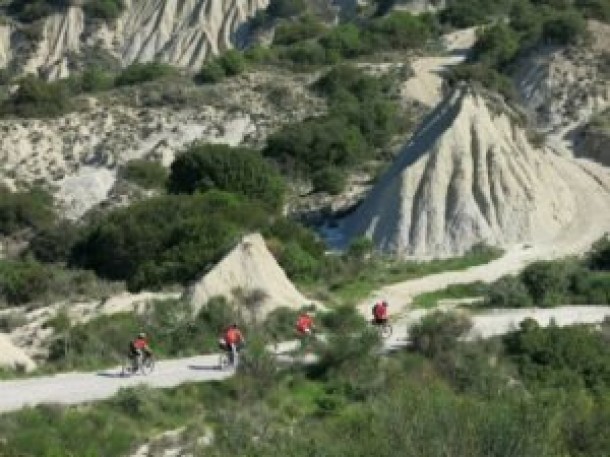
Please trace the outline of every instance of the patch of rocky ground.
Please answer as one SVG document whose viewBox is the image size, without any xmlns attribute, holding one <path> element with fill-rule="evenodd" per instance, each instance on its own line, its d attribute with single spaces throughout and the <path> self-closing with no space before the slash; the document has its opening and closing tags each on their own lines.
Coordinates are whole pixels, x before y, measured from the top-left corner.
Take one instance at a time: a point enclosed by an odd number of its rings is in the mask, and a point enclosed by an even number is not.
<svg viewBox="0 0 610 457">
<path fill-rule="evenodd" d="M 64 204 L 68 217 L 76 218 L 106 198 L 116 181 L 116 170 L 131 159 L 144 158 L 159 161 L 168 167 L 177 152 L 193 141 L 221 142 L 235 145 L 239 144 L 260 145 L 268 134 L 283 124 L 324 112 L 324 102 L 308 90 L 311 77 L 288 74 L 269 73 L 260 71 L 246 74 L 214 86 L 197 87 L 185 79 L 176 79 L 110 93 L 88 101 L 86 108 L 55 119 L 13 119 L 0 121 L 0 181 L 15 189 L 30 184 L 48 185 Z"/>
</svg>

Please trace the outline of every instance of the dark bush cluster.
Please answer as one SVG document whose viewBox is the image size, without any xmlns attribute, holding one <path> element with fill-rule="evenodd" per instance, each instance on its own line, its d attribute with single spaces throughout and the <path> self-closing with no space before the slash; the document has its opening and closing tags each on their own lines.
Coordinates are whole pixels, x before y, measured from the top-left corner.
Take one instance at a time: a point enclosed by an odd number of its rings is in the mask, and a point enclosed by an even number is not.
<svg viewBox="0 0 610 457">
<path fill-rule="evenodd" d="M 173 193 L 187 193 L 204 192 L 214 189 L 235 193 L 264 203 L 274 210 L 278 210 L 282 206 L 284 193 L 284 181 L 276 169 L 256 151 L 246 148 L 235 148 L 225 145 L 199 144 L 191 147 L 177 156 L 171 167 L 171 172 L 168 183 L 169 191 Z"/>
</svg>

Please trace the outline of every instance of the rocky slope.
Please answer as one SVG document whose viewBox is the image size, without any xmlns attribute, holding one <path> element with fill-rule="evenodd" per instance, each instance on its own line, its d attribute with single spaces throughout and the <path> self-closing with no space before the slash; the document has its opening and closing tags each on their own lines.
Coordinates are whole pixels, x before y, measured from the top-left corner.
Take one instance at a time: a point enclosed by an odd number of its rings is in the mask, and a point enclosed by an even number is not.
<svg viewBox="0 0 610 457">
<path fill-rule="evenodd" d="M 523 59 L 515 76 L 516 85 L 525 106 L 532 113 L 534 120 L 538 126 L 557 135 L 570 137 L 574 130 L 585 122 L 594 114 L 602 110 L 610 104 L 610 64 L 608 51 L 610 50 L 610 26 L 590 20 L 589 27 L 592 42 L 581 46 L 573 46 L 566 48 L 540 50 Z"/>
<path fill-rule="evenodd" d="M 517 117 L 500 99 L 462 85 L 454 91 L 431 115 L 409 142 L 360 207 L 343 222 L 348 239 L 364 235 L 371 237 L 378 248 L 404 256 L 444 256 L 462 253 L 478 242 L 504 246 L 522 242 L 549 242 L 575 220 L 580 199 L 593 197 L 588 192 L 599 194 L 610 206 L 610 193 L 595 179 L 580 170 L 578 166 L 546 149 L 538 149 L 531 144 L 525 130 L 519 125 Z M 575 179 L 580 183 L 575 187 L 572 183 Z M 584 192 L 583 186 L 593 186 Z"/>
<path fill-rule="evenodd" d="M 125 0 L 125 10 L 117 20 L 110 23 L 87 20 L 81 6 L 71 6 L 64 12 L 54 14 L 44 19 L 40 29 L 40 36 L 26 56 L 18 56 L 23 62 L 23 72 L 40 73 L 52 79 L 67 76 L 75 63 L 84 54 L 96 55 L 105 52 L 112 56 L 123 66 L 136 61 L 143 62 L 158 60 L 191 69 L 198 69 L 207 57 L 232 47 L 233 39 L 245 22 L 268 4 L 268 0 Z M 23 44 L 25 36 L 19 23 L 0 27 L 0 67 L 6 66 L 13 57 L 17 57 L 14 50 Z"/>
<path fill-rule="evenodd" d="M 270 132 L 286 122 L 292 122 L 324 110 L 324 104 L 306 89 L 308 77 L 255 72 L 229 80 L 210 89 L 184 86 L 185 82 L 161 83 L 164 87 L 148 86 L 141 90 L 113 95 L 107 100 L 89 100 L 91 107 L 54 119 L 0 120 L 0 182 L 15 188 L 28 183 L 49 184 L 66 207 L 67 216 L 77 218 L 94 205 L 105 199 L 116 180 L 117 169 L 132 158 L 149 158 L 170 165 L 176 152 L 194 140 L 226 143 L 235 145 L 244 143 L 257 144 Z M 149 106 L 149 99 L 156 90 L 164 91 L 159 97 L 172 93 L 171 84 L 177 85 L 180 99 L 176 105 Z"/>
</svg>

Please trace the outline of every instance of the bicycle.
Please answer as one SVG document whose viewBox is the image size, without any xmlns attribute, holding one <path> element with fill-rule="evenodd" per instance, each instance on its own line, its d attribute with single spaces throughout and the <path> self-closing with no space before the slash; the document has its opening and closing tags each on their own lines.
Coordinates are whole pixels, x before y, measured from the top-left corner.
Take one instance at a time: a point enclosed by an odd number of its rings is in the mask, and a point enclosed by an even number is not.
<svg viewBox="0 0 610 457">
<path fill-rule="evenodd" d="M 393 331 L 392 325 L 386 320 L 385 322 L 381 323 L 377 323 L 373 321 L 373 324 L 376 328 L 379 333 L 379 334 L 382 339 L 386 339 L 390 337 L 392 335 Z"/>
<path fill-rule="evenodd" d="M 122 367 L 122 375 L 126 376 L 135 374 L 139 372 L 143 375 L 148 375 L 154 371 L 155 364 L 155 360 L 153 354 L 145 355 L 139 355 L 134 358 L 128 356 L 124 359 Z"/>
<path fill-rule="evenodd" d="M 243 344 L 239 345 L 237 349 L 237 353 L 235 355 L 235 360 L 231 361 L 232 355 L 231 351 L 227 347 L 227 346 L 221 343 L 219 346 L 221 350 L 218 360 L 218 370 L 226 370 L 230 366 L 237 368 L 239 361 L 240 357 L 240 353 L 243 347 Z"/>
</svg>

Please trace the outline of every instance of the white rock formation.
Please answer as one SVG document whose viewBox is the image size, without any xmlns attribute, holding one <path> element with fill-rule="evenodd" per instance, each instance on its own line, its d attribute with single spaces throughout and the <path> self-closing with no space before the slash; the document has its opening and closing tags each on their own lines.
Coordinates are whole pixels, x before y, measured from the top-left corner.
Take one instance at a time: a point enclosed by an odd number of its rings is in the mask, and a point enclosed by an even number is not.
<svg viewBox="0 0 610 457">
<path fill-rule="evenodd" d="M 268 249 L 263 238 L 260 234 L 252 234 L 247 236 L 222 260 L 209 272 L 186 292 L 186 296 L 195 309 L 199 309 L 207 303 L 209 299 L 215 296 L 225 296 L 230 302 L 239 299 L 239 294 L 257 294 L 260 298 L 255 305 L 259 316 L 263 316 L 279 307 L 300 308 L 303 304 L 310 303 L 293 285 Z"/>
<path fill-rule="evenodd" d="M 143 62 L 157 60 L 194 70 L 198 69 L 207 57 L 233 47 L 233 37 L 240 27 L 259 10 L 267 6 L 269 0 L 125 0 L 126 9 L 118 19 L 109 23 L 101 21 L 88 22 L 80 5 L 69 7 L 65 12 L 53 14 L 43 21 L 41 38 L 33 52 L 26 61 L 24 72 L 42 72 L 52 79 L 68 76 L 69 72 L 69 59 L 87 48 L 97 46 L 113 55 L 124 66 L 136 61 Z M 6 66 L 7 58 L 2 57 L 10 47 L 10 33 L 0 28 L 0 67 Z"/>
<path fill-rule="evenodd" d="M 35 362 L 20 349 L 11 342 L 7 335 L 0 333 L 0 368 L 17 369 L 23 369 L 26 371 L 34 370 L 36 366 Z"/>
<path fill-rule="evenodd" d="M 8 64 L 12 56 L 11 44 L 11 40 L 12 28 L 10 25 L 0 24 L 0 68 L 5 68 Z"/>
<path fill-rule="evenodd" d="M 592 38 L 591 43 L 565 48 L 554 48 L 540 50 L 522 59 L 514 76 L 515 83 L 524 103 L 539 126 L 560 137 L 567 136 L 577 127 L 583 124 L 594 114 L 610 106 L 610 83 L 607 53 L 610 48 L 610 26 L 590 20 L 588 27 Z"/>
<path fill-rule="evenodd" d="M 370 237 L 378 248 L 404 256 L 444 256 L 462 253 L 478 242 L 506 246 L 520 242 L 549 241 L 574 219 L 579 198 L 588 198 L 573 191 L 563 177 L 568 165 L 558 161 L 564 160 L 549 151 L 534 148 L 517 122 L 515 114 L 502 102 L 462 85 L 454 91 L 430 116 L 412 138 L 360 207 L 343 222 L 347 238 L 364 235 Z"/>
</svg>

